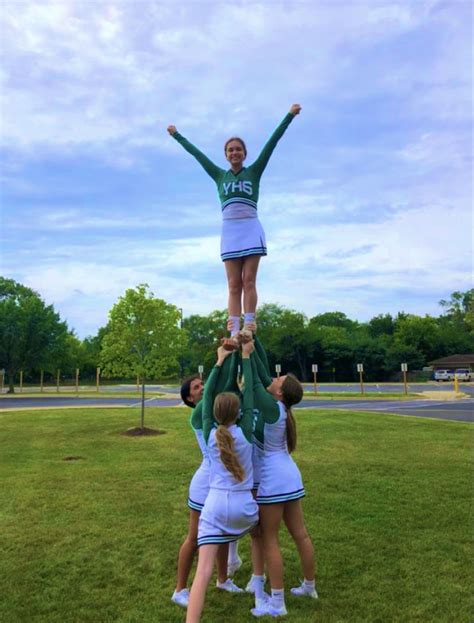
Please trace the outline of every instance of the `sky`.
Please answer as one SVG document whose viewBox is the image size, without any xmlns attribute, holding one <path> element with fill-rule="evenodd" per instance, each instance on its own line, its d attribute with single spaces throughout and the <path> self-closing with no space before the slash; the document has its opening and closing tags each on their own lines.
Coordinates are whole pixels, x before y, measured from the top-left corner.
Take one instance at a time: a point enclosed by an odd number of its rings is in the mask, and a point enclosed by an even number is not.
<svg viewBox="0 0 474 623">
<path fill-rule="evenodd" d="M 249 165 L 294 102 L 303 106 L 275 150 L 260 183 L 259 216 L 267 236 L 268 256 L 261 260 L 258 279 L 259 304 L 275 303 L 311 316 L 337 310 L 362 323 L 379 314 L 404 312 L 422 315 L 443 313 L 438 301 L 472 287 L 472 5 L 464 0 L 248 2 L 93 1 L 29 2 L 1 0 L 1 187 L 0 274 L 30 287 L 57 310 L 81 339 L 107 324 L 109 310 L 127 290 L 145 282 L 156 296 L 182 309 L 185 317 L 227 307 L 227 283 L 219 253 L 221 213 L 215 185 L 194 159 L 165 132 L 170 123 L 224 169 L 223 142 L 236 134 L 247 142 Z"/>
</svg>

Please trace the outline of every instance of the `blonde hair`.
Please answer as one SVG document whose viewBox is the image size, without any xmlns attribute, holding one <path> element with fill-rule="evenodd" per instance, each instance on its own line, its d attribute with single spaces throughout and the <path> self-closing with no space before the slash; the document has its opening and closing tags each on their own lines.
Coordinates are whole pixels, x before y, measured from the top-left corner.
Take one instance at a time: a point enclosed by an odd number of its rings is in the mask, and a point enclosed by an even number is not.
<svg viewBox="0 0 474 623">
<path fill-rule="evenodd" d="M 300 402 L 303 396 L 303 388 L 301 384 L 295 376 L 291 374 L 288 374 L 281 387 L 282 395 L 282 401 L 285 406 L 287 414 L 286 424 L 287 440 L 288 452 L 291 453 L 296 449 L 297 436 L 296 423 L 291 408 L 291 406 Z"/>
<path fill-rule="evenodd" d="M 215 436 L 218 448 L 219 448 L 221 461 L 229 472 L 234 476 L 237 481 L 242 482 L 245 477 L 245 472 L 241 464 L 235 451 L 234 439 L 228 429 L 228 426 L 235 422 L 238 416 L 240 404 L 238 397 L 234 394 L 229 392 L 225 392 L 218 395 L 214 402 L 214 418 L 219 424 L 216 431 Z"/>
</svg>

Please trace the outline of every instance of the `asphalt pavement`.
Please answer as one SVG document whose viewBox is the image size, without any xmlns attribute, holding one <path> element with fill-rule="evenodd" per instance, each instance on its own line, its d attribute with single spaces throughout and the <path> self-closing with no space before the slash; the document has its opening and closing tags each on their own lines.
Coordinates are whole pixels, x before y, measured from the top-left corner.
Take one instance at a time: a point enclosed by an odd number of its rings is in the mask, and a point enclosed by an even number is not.
<svg viewBox="0 0 474 623">
<path fill-rule="evenodd" d="M 410 416 L 468 422 L 474 422 L 474 398 L 467 398 L 456 400 L 427 400 L 423 399 L 401 400 L 350 398 L 344 399 L 342 395 L 341 398 L 329 399 L 306 399 L 294 408 L 328 409 L 336 411 L 365 411 L 396 414 L 402 416 Z M 138 407 L 142 404 L 137 398 L 117 397 L 104 397 L 58 396 L 53 397 L 45 395 L 44 397 L 12 397 L 4 396 L 0 398 L 0 411 L 13 410 L 63 408 L 105 407 Z M 172 407 L 183 405 L 178 397 L 161 398 L 146 398 L 146 405 L 150 407 Z"/>
</svg>

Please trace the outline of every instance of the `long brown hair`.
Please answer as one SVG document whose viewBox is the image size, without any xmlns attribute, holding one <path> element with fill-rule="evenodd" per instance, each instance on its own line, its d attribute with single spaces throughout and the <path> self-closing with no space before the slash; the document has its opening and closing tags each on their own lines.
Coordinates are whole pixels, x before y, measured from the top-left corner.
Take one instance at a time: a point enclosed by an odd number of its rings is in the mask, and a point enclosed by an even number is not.
<svg viewBox="0 0 474 623">
<path fill-rule="evenodd" d="M 287 444 L 289 453 L 292 453 L 296 449 L 297 437 L 296 423 L 292 411 L 291 406 L 300 402 L 303 396 L 303 387 L 297 378 L 292 374 L 288 374 L 281 387 L 282 397 L 282 401 L 285 406 L 287 414 L 286 422 Z"/>
<path fill-rule="evenodd" d="M 215 419 L 219 424 L 215 434 L 217 445 L 219 449 L 222 462 L 229 472 L 234 476 L 237 481 L 242 482 L 245 477 L 245 472 L 239 460 L 235 451 L 234 440 L 227 426 L 235 422 L 238 416 L 240 404 L 238 397 L 234 394 L 229 392 L 223 392 L 216 397 L 213 410 Z"/>
</svg>

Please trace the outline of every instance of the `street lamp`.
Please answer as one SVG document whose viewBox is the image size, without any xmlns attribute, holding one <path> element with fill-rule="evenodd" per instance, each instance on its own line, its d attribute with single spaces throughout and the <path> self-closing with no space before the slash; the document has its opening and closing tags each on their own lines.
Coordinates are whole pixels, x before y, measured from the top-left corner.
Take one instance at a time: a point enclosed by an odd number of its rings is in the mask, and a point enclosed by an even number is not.
<svg viewBox="0 0 474 623">
<path fill-rule="evenodd" d="M 183 372 L 182 359 L 181 354 L 178 359 L 179 365 L 179 370 L 180 382 L 182 382 L 183 378 Z M 178 309 L 180 313 L 180 328 L 182 331 L 183 327 L 183 308 L 178 308 Z"/>
</svg>

